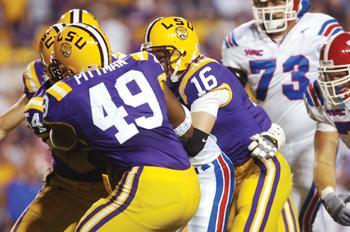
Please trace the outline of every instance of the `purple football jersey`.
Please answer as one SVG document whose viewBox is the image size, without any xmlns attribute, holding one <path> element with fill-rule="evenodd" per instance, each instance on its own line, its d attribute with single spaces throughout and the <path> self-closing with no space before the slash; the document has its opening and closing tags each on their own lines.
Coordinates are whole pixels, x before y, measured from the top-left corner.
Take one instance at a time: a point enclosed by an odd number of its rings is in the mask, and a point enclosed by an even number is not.
<svg viewBox="0 0 350 232">
<path fill-rule="evenodd" d="M 208 92 L 217 89 L 227 89 L 231 94 L 231 99 L 225 105 L 220 107 L 218 113 L 216 122 L 211 133 L 217 138 L 217 143 L 222 150 L 232 161 L 236 167 L 250 158 L 250 153 L 247 148 L 251 141 L 250 137 L 255 134 L 268 130 L 271 125 L 271 121 L 266 113 L 261 107 L 256 105 L 252 102 L 241 84 L 231 71 L 216 61 L 201 55 L 201 57 L 193 63 L 188 71 L 184 75 L 179 86 L 178 90 L 183 102 L 190 108 L 194 101 Z"/>
<path fill-rule="evenodd" d="M 172 127 L 168 120 L 166 103 L 158 79 L 164 75 L 164 71 L 153 55 L 143 52 L 130 55 L 125 58 L 113 62 L 109 66 L 73 76 L 57 83 L 46 92 L 48 103 L 45 120 L 49 122 L 60 122 L 67 123 L 73 126 L 79 138 L 84 139 L 93 149 L 93 153 L 96 158 L 108 163 L 113 169 L 123 169 L 135 166 L 156 166 L 174 169 L 187 169 L 190 165 L 185 150 L 173 131 Z"/>
</svg>

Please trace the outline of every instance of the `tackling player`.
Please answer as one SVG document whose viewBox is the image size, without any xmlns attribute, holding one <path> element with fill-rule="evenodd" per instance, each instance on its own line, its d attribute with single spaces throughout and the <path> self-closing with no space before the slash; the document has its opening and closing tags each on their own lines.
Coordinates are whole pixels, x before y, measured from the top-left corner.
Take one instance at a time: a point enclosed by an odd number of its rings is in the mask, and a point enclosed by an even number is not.
<svg viewBox="0 0 350 232">
<path fill-rule="evenodd" d="M 232 195 L 232 189 L 227 191 L 226 186 L 222 187 L 222 179 L 218 178 L 220 173 L 232 174 L 212 164 L 221 163 L 214 146 L 219 146 L 238 170 L 236 190 L 238 198 L 238 210 L 235 218 L 233 231 L 278 231 L 282 217 L 282 209 L 291 191 L 291 174 L 288 164 L 277 150 L 284 141 L 284 133 L 278 125 L 272 123 L 262 108 L 256 105 L 251 101 L 236 77 L 227 69 L 216 61 L 200 54 L 199 49 L 198 38 L 192 24 L 183 18 L 177 17 L 162 17 L 153 21 L 149 26 L 145 34 L 145 42 L 143 49 L 152 52 L 162 64 L 168 76 L 168 84 L 174 92 L 191 111 L 193 125 L 195 130 L 191 146 L 203 151 L 191 158 L 192 164 L 196 167 L 201 186 L 202 198 L 198 212 L 188 225 L 188 231 L 225 231 L 229 208 L 229 201 L 222 203 L 228 196 Z M 217 199 L 223 191 L 224 195 Z M 218 144 L 212 143 L 212 138 Z M 288 210 L 289 215 L 294 214 Z"/>
<path fill-rule="evenodd" d="M 109 197 L 102 198 L 93 205 L 81 219 L 75 231 L 174 231 L 187 223 L 197 210 L 200 196 L 198 180 L 194 170 L 189 163 L 186 152 L 176 136 L 168 119 L 165 95 L 170 97 L 171 93 L 162 83 L 165 77 L 163 69 L 154 56 L 146 52 L 137 53 L 111 63 L 109 50 L 108 39 L 93 27 L 81 24 L 72 24 L 67 26 L 58 34 L 54 47 L 55 56 L 52 68 L 58 79 L 63 79 L 48 89 L 43 97 L 43 123 L 49 125 L 67 125 L 80 138 L 84 139 L 93 149 L 93 158 L 105 164 L 108 170 L 112 173 L 122 171 L 124 175 Z M 174 96 L 170 105 L 179 112 L 183 112 L 181 105 Z M 70 34 L 80 35 L 70 42 Z M 73 74 L 78 74 L 69 78 L 65 78 Z"/>
<path fill-rule="evenodd" d="M 40 122 L 40 105 L 42 93 L 52 85 L 44 71 L 49 71 L 50 59 L 56 35 L 65 25 L 60 23 L 50 27 L 42 37 L 40 45 L 40 56 L 41 60 L 36 60 L 29 65 L 24 73 L 25 92 L 28 99 L 31 99 L 26 108 L 26 116 L 29 126 L 33 128 L 36 135 L 40 136 L 47 143 L 51 150 L 53 159 L 52 170 L 48 173 L 44 179 L 45 183 L 41 190 L 33 201 L 22 214 L 13 227 L 11 231 L 74 231 L 76 224 L 92 203 L 108 194 L 102 181 L 101 172 L 89 163 L 88 158 L 88 154 L 91 150 L 87 145 L 80 141 L 69 149 L 63 148 L 59 143 L 53 144 L 49 137 L 50 128 L 43 126 Z M 98 26 L 96 19 L 86 11 L 75 9 L 64 14 L 62 17 L 64 19 L 76 12 L 83 12 L 83 22 Z M 58 138 L 70 140 L 75 137 L 66 134 Z"/>
<path fill-rule="evenodd" d="M 334 35 L 342 31 L 341 27 L 335 19 L 327 15 L 319 13 L 306 13 L 310 5 L 309 0 L 253 0 L 253 10 L 254 20 L 245 23 L 233 30 L 224 40 L 222 52 L 222 63 L 237 74 L 243 84 L 248 83 L 257 101 L 266 111 L 273 122 L 281 125 L 286 134 L 286 143 L 281 150 L 291 167 L 293 174 L 293 195 L 299 214 L 299 221 L 303 231 L 310 231 L 319 206 L 319 196 L 313 183 L 313 166 L 314 154 L 313 141 L 316 125 L 308 116 L 303 101 L 303 94 L 309 83 L 316 79 L 318 74 L 317 69 L 320 49 L 324 42 Z M 323 230 L 324 226 L 319 224 L 318 229 Z"/>
<path fill-rule="evenodd" d="M 316 186 L 321 194 L 322 201 L 329 213 L 336 222 L 346 226 L 350 226 L 350 207 L 346 204 L 350 202 L 350 198 L 349 194 L 344 194 L 336 195 L 335 191 L 336 181 L 336 161 L 339 138 L 350 148 L 350 136 L 348 132 L 350 129 L 350 116 L 349 112 L 350 108 L 350 33 L 341 33 L 332 39 L 321 48 L 319 69 L 320 75 L 319 79 L 311 83 L 304 94 L 305 101 L 310 117 L 317 122 L 317 129 L 315 137 L 315 153 L 314 178 Z"/>
</svg>

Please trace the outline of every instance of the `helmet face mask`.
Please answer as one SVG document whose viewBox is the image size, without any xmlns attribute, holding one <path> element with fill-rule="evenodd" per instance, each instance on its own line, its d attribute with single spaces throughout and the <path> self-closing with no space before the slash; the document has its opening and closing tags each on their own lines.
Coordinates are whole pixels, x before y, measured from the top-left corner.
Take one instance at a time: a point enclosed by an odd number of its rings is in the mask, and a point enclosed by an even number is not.
<svg viewBox="0 0 350 232">
<path fill-rule="evenodd" d="M 330 68 L 320 66 L 319 71 L 320 74 L 319 83 L 321 90 L 327 101 L 334 105 L 340 105 L 345 103 L 350 100 L 350 65 L 344 65 Z"/>
<path fill-rule="evenodd" d="M 184 54 L 182 53 L 173 46 L 151 46 L 150 43 L 146 44 L 146 43 L 141 46 L 141 50 L 143 51 L 147 51 L 153 54 L 157 59 L 162 66 L 167 76 L 172 76 L 175 70 L 176 63 L 178 62 L 180 58 L 184 56 Z"/>
<path fill-rule="evenodd" d="M 279 33 L 284 31 L 287 29 L 289 21 L 293 21 L 297 19 L 297 13 L 294 9 L 294 0 L 253 0 L 253 6 L 252 8 L 254 17 L 259 30 L 265 32 L 269 34 Z"/>
</svg>

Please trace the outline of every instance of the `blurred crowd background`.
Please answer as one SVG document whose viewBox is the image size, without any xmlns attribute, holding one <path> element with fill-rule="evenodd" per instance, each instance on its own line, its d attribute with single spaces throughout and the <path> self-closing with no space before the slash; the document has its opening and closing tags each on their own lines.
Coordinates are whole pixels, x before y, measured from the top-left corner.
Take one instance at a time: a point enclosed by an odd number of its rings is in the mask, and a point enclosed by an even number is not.
<svg viewBox="0 0 350 232">
<path fill-rule="evenodd" d="M 193 23 L 200 37 L 201 51 L 209 56 L 220 60 L 220 50 L 223 37 L 239 24 L 251 19 L 251 1 L 247 0 L 97 0 L 93 1 L 53 0 L 0 0 L 0 113 L 4 112 L 23 94 L 22 73 L 28 63 L 34 59 L 38 58 L 38 45 L 40 36 L 48 26 L 56 22 L 61 14 L 72 8 L 86 9 L 96 16 L 111 42 L 113 50 L 127 53 L 139 50 L 147 26 L 155 17 L 174 15 L 185 17 Z M 27 129 L 24 123 L 0 142 L 0 231 L 8 231 L 11 225 L 34 197 L 41 185 L 41 179 L 50 164 L 50 158 L 48 148 Z M 312 0 L 312 12 L 323 12 L 334 16 L 346 30 L 350 30 L 350 0 Z M 350 157 L 345 156 L 339 169 L 339 189 L 350 189 Z"/>
</svg>

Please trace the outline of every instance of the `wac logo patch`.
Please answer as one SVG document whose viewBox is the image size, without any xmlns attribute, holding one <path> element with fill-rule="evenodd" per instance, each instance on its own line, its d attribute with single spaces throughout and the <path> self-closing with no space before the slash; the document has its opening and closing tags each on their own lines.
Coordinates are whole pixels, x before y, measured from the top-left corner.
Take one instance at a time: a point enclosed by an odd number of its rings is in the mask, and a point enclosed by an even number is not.
<svg viewBox="0 0 350 232">
<path fill-rule="evenodd" d="M 344 116 L 345 114 L 345 109 L 334 109 L 332 110 L 328 110 L 326 111 L 328 115 L 333 116 Z"/>
<path fill-rule="evenodd" d="M 263 50 L 247 49 L 245 51 L 245 55 L 248 56 L 263 56 Z"/>
</svg>

